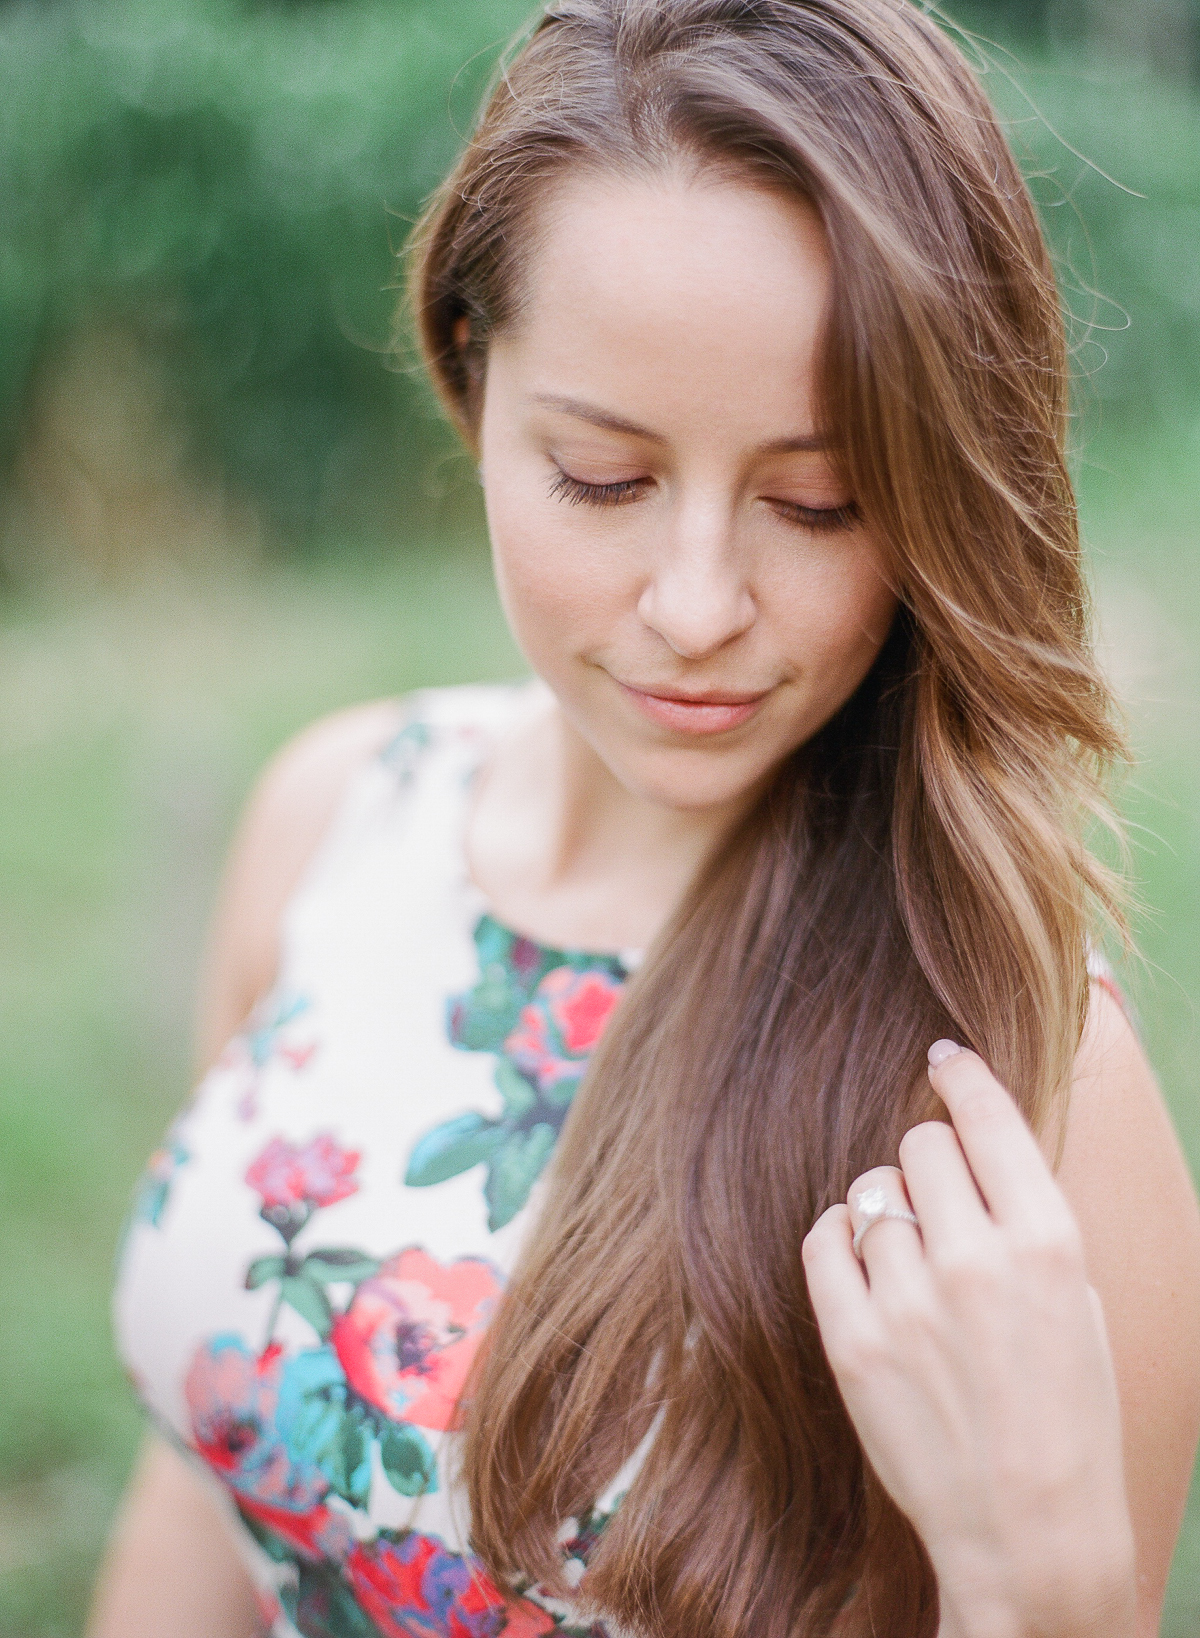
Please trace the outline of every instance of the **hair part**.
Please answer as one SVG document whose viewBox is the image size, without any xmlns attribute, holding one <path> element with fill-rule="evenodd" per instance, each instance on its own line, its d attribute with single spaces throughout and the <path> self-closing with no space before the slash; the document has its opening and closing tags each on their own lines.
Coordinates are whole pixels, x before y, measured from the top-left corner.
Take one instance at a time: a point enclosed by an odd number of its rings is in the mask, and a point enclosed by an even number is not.
<svg viewBox="0 0 1200 1638">
<path fill-rule="evenodd" d="M 903 605 L 877 664 L 844 709 L 779 769 L 770 791 L 705 866 L 629 988 L 577 1095 L 548 1180 L 547 1196 L 464 1400 L 464 1465 L 476 1547 L 491 1571 L 561 1586 L 560 1523 L 588 1508 L 652 1428 L 646 1458 L 592 1555 L 577 1597 L 635 1632 L 687 1638 L 933 1638 L 939 1617 L 933 1575 L 919 1539 L 870 1473 L 823 1354 L 799 1254 L 806 1230 L 864 1169 L 893 1159 L 904 1130 L 935 1112 L 923 1069 L 928 1041 L 949 1033 L 980 1051 L 1039 1130 L 1062 1114 L 1087 1005 L 1086 937 L 1095 915 L 1119 916 L 1117 888 L 1082 842 L 1088 817 L 1107 818 L 1100 777 L 1122 746 L 1093 656 L 1074 502 L 1063 451 L 1069 381 L 1058 296 L 1033 205 L 977 79 L 937 25 L 907 0 L 561 0 L 505 66 L 462 157 L 413 237 L 411 300 L 424 359 L 445 407 L 469 444 L 476 438 L 488 341 L 518 320 L 552 190 L 583 170 L 641 177 L 686 163 L 765 183 L 817 208 L 829 241 L 834 280 L 819 407 L 862 514 L 884 549 Z"/>
</svg>

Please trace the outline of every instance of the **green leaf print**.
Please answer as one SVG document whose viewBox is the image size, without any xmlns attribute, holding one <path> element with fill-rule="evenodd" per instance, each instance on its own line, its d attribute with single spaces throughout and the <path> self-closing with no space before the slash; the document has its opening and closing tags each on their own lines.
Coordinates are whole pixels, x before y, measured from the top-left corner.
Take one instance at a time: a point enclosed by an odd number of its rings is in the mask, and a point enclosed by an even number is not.
<svg viewBox="0 0 1200 1638">
<path fill-rule="evenodd" d="M 493 1158 L 484 1192 L 489 1206 L 489 1227 L 494 1231 L 508 1223 L 523 1206 L 533 1185 L 550 1156 L 557 1136 L 556 1127 L 540 1122 L 528 1132 L 513 1134 Z"/>
<path fill-rule="evenodd" d="M 520 1118 L 534 1108 L 537 1102 L 537 1092 L 526 1077 L 521 1074 L 509 1060 L 501 1058 L 496 1065 L 495 1081 L 504 1101 L 506 1118 Z"/>
<path fill-rule="evenodd" d="M 290 1546 L 258 1520 L 254 1515 L 238 1504 L 238 1513 L 242 1523 L 249 1533 L 266 1554 L 276 1563 L 291 1564 L 294 1560 L 294 1551 Z"/>
<path fill-rule="evenodd" d="M 308 1254 L 303 1260 L 302 1271 L 307 1278 L 321 1285 L 343 1281 L 357 1285 L 377 1272 L 380 1265 L 379 1260 L 353 1248 L 324 1248 Z"/>
<path fill-rule="evenodd" d="M 286 1272 L 287 1258 L 279 1255 L 269 1255 L 255 1259 L 247 1270 L 245 1278 L 245 1289 L 255 1290 L 260 1288 L 269 1281 L 282 1278 Z"/>
<path fill-rule="evenodd" d="M 301 1275 L 287 1275 L 282 1282 L 282 1299 L 314 1328 L 323 1341 L 327 1339 L 332 1327 L 332 1311 L 328 1300 L 323 1290 L 309 1279 Z"/>
<path fill-rule="evenodd" d="M 419 1140 L 412 1150 L 404 1181 L 409 1187 L 424 1187 L 445 1181 L 490 1158 L 504 1136 L 502 1126 L 475 1111 L 470 1111 L 435 1128 Z"/>
<path fill-rule="evenodd" d="M 347 1409 L 342 1417 L 335 1437 L 321 1455 L 321 1468 L 329 1478 L 333 1489 L 346 1500 L 360 1508 L 366 1508 L 370 1492 L 372 1432 L 355 1409 Z"/>
<path fill-rule="evenodd" d="M 618 956 L 546 948 L 506 928 L 485 913 L 474 928 L 480 977 L 470 990 L 449 999 L 446 1030 L 452 1044 L 465 1051 L 485 1051 L 495 1055 L 495 1083 L 504 1107 L 498 1119 L 473 1110 L 458 1114 L 420 1137 L 411 1151 L 404 1180 L 408 1187 L 434 1186 L 483 1163 L 488 1168 L 483 1190 L 492 1232 L 506 1225 L 526 1203 L 530 1190 L 549 1159 L 592 1052 L 629 974 Z"/>
<path fill-rule="evenodd" d="M 436 1488 L 436 1464 L 433 1451 L 423 1435 L 415 1428 L 402 1423 L 393 1423 L 384 1428 L 380 1440 L 380 1455 L 385 1474 L 393 1488 L 403 1495 L 413 1497 L 428 1493 Z"/>
<path fill-rule="evenodd" d="M 322 1563 L 311 1565 L 301 1561 L 298 1566 L 298 1579 L 294 1582 L 285 1582 L 279 1589 L 280 1600 L 290 1621 L 303 1638 L 381 1638 L 379 1629 L 362 1608 L 352 1590 L 334 1566 Z"/>
</svg>

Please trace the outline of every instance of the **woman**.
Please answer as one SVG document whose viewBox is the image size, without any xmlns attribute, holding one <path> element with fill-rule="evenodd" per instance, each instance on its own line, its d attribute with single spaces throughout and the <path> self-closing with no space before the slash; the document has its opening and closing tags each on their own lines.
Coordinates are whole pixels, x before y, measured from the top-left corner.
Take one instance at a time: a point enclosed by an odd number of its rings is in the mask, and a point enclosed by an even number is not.
<svg viewBox="0 0 1200 1638">
<path fill-rule="evenodd" d="M 237 844 L 217 930 L 202 1041 L 215 1066 L 152 1168 L 124 1252 L 116 1315 L 125 1358 L 163 1434 L 142 1464 L 96 1604 L 97 1638 L 182 1634 L 536 1634 L 558 1629 L 656 1634 L 1147 1638 L 1155 1631 L 1200 1419 L 1200 1229 L 1188 1179 L 1145 1061 L 1087 939 L 1114 890 L 1080 838 L 1118 741 L 1090 652 L 1073 502 L 1062 454 L 1067 377 L 1056 293 L 1031 204 L 977 82 L 945 36 L 908 0 L 563 0 L 510 61 L 463 156 L 414 238 L 412 299 L 432 381 L 481 466 L 501 599 L 539 684 L 440 691 L 342 714 L 303 735 L 266 776 Z"/>
</svg>

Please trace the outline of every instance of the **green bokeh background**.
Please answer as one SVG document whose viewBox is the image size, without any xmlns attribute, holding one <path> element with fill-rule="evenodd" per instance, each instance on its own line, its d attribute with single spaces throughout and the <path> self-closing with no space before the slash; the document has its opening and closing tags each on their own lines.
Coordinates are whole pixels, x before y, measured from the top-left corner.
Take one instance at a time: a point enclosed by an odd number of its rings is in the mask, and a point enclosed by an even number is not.
<svg viewBox="0 0 1200 1638">
<path fill-rule="evenodd" d="M 0 1040 L 0 1638 L 56 1638 L 81 1631 L 88 1586 L 140 1429 L 110 1347 L 107 1307 L 112 1250 L 133 1178 L 188 1088 L 188 1028 L 197 951 L 228 831 L 258 766 L 286 736 L 328 708 L 422 684 L 509 676 L 521 669 L 494 602 L 474 485 L 404 357 L 388 368 L 396 246 L 453 152 L 501 43 L 526 11 L 516 0 L 332 0 L 302 5 L 166 0 L 0 2 Z M 1200 994 L 1200 669 L 1200 123 L 1195 12 L 1186 0 L 997 0 L 960 15 L 993 44 L 976 46 L 1044 211 L 1072 320 L 1078 382 L 1075 457 L 1107 661 L 1128 710 L 1138 761 L 1121 789 L 1145 911 L 1138 927 L 1146 962 L 1127 975 L 1189 1159 L 1200 1170 L 1196 1001 Z M 1163 1631 L 1171 1638 L 1200 1633 L 1200 1495 L 1180 1544 Z"/>
</svg>

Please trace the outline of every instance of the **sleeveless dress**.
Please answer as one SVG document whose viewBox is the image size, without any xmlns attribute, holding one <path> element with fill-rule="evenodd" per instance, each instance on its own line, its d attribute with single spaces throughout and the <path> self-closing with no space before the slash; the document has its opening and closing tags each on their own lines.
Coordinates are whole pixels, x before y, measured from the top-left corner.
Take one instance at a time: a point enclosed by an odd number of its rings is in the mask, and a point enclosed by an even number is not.
<svg viewBox="0 0 1200 1638">
<path fill-rule="evenodd" d="M 471 1554 L 452 1423 L 455 1400 L 537 1206 L 538 1184 L 588 1059 L 637 956 L 546 948 L 501 926 L 467 876 L 463 834 L 470 783 L 494 742 L 548 699 L 540 685 L 429 690 L 404 701 L 395 739 L 354 778 L 284 917 L 278 983 L 204 1080 L 144 1172 L 123 1238 L 114 1303 L 116 1338 L 134 1387 L 156 1427 L 209 1477 L 238 1536 L 271 1638 L 529 1638 L 552 1632 L 604 1634 L 534 1587 L 509 1606 Z M 568 1522 L 562 1536 L 568 1583 L 574 1584 L 632 1472 L 633 1462 L 586 1516 Z"/>
<path fill-rule="evenodd" d="M 454 1470 L 453 1406 L 537 1206 L 539 1182 L 589 1057 L 637 960 L 636 954 L 549 949 L 500 925 L 467 875 L 463 835 L 471 781 L 496 741 L 549 698 L 540 686 L 428 690 L 405 701 L 394 740 L 356 776 L 284 916 L 279 980 L 241 1033 L 231 1042 L 146 1167 L 124 1234 L 114 1304 L 117 1343 L 149 1418 L 211 1481 L 245 1554 L 270 1638 L 532 1638 L 554 1632 L 605 1637 L 605 1629 L 531 1586 L 510 1606 L 469 1552 L 466 1504 Z M 568 1584 L 575 1582 L 638 1464 L 638 1452 L 605 1494 L 561 1534 Z M 1108 965 L 1092 951 L 1092 979 L 1113 988 Z"/>
</svg>

